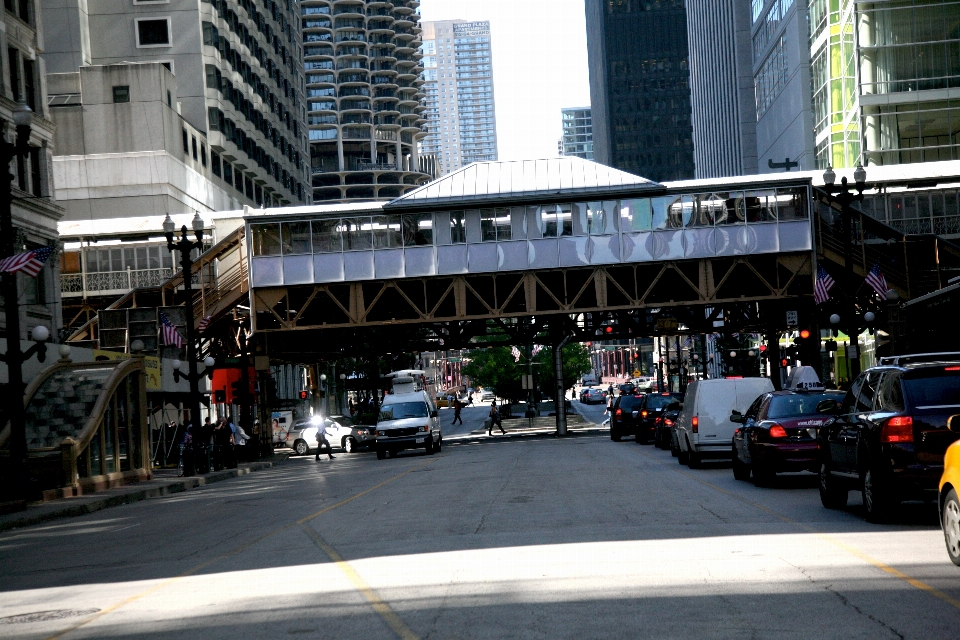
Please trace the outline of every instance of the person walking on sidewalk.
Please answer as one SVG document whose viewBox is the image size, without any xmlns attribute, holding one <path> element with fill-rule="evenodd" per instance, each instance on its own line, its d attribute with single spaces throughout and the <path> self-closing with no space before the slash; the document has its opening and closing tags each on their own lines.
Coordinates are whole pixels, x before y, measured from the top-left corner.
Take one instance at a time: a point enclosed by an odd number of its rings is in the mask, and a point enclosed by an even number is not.
<svg viewBox="0 0 960 640">
<path fill-rule="evenodd" d="M 315 461 L 319 461 L 323 446 L 326 446 L 328 457 L 331 460 L 335 458 L 332 454 L 332 447 L 326 436 L 326 421 L 324 420 L 317 429 L 316 439 L 318 444 Z"/>
<path fill-rule="evenodd" d="M 491 408 L 489 416 L 490 418 L 490 423 L 488 429 L 488 436 L 492 436 L 492 430 L 495 425 L 500 429 L 502 434 L 506 433 L 502 425 L 500 413 L 495 399 L 491 404 Z"/>
<path fill-rule="evenodd" d="M 462 426 L 463 424 L 461 413 L 462 409 L 464 405 L 458 398 L 454 400 L 453 406 L 455 413 L 453 421 L 450 426 L 456 424 L 458 420 Z"/>
</svg>

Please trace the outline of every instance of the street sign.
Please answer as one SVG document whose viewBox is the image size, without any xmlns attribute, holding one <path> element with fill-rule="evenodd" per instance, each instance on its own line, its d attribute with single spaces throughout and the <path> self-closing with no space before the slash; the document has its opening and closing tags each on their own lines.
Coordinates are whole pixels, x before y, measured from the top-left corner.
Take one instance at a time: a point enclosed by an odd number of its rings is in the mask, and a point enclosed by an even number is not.
<svg viewBox="0 0 960 640">
<path fill-rule="evenodd" d="M 641 377 L 642 373 L 640 370 L 634 370 L 632 373 L 633 377 L 638 378 L 636 377 Z"/>
<path fill-rule="evenodd" d="M 798 312 L 795 310 L 787 310 L 786 313 L 786 322 L 788 326 L 793 327 L 798 326 Z"/>
<path fill-rule="evenodd" d="M 522 389 L 526 390 L 530 390 L 534 389 L 533 375 L 525 374 L 522 377 Z"/>
</svg>

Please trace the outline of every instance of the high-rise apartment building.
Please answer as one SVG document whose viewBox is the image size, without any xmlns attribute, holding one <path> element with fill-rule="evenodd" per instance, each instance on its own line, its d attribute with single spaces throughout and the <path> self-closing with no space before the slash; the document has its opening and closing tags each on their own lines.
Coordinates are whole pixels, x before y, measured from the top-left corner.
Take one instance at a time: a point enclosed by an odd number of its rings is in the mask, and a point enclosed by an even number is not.
<svg viewBox="0 0 960 640">
<path fill-rule="evenodd" d="M 864 2 L 849 0 L 809 0 L 810 48 L 816 154 L 818 166 L 851 167 L 858 163 L 880 165 L 960 159 L 960 0 L 907 0 Z"/>
<path fill-rule="evenodd" d="M 586 0 L 586 17 L 595 158 L 597 162 L 659 182 L 692 178 L 694 174 L 685 0 Z"/>
<path fill-rule="evenodd" d="M 423 151 L 437 156 L 442 174 L 446 174 L 470 163 L 497 160 L 497 141 L 492 70 L 492 54 L 489 22 L 440 21 L 423 23 L 424 86 L 428 134 L 421 143 Z"/>
<path fill-rule="evenodd" d="M 687 0 L 687 25 L 690 50 L 690 78 L 692 109 L 693 151 L 696 178 L 701 179 L 757 173 L 756 114 L 750 32 L 750 6 L 746 0 Z M 717 33 L 726 34 L 721 38 L 714 37 Z"/>
<path fill-rule="evenodd" d="M 176 77 L 177 103 L 169 93 L 168 106 L 177 111 L 188 125 L 207 138 L 212 167 L 230 166 L 229 186 L 223 170 L 216 179 L 241 201 L 270 206 L 308 202 L 307 146 L 299 6 L 291 0 L 205 0 L 198 2 L 143 0 L 121 3 L 110 0 L 45 0 L 42 5 L 45 30 L 58 36 L 48 38 L 44 56 L 48 72 L 58 74 L 77 73 L 82 66 L 160 62 Z M 133 100 L 141 93 L 141 86 L 111 86 L 115 103 Z M 190 148 L 189 131 L 183 131 L 186 153 L 197 160 L 199 153 Z"/>
<path fill-rule="evenodd" d="M 753 74 L 751 93 L 756 105 L 756 147 L 760 172 L 781 172 L 787 170 L 812 170 L 817 167 L 814 151 L 813 119 L 810 66 L 810 52 L 806 0 L 736 0 L 749 8 L 752 27 L 750 31 Z"/>
<path fill-rule="evenodd" d="M 591 108 L 587 107 L 578 107 L 576 108 L 563 108 L 561 112 L 562 124 L 561 154 L 565 156 L 574 156 L 589 160 L 594 160 Z"/>
<path fill-rule="evenodd" d="M 417 144 L 424 133 L 421 52 L 421 31 L 417 0 L 301 0 L 307 103 L 313 195 L 313 202 L 327 202 L 395 198 L 432 178 L 429 159 L 420 157 Z"/>
</svg>

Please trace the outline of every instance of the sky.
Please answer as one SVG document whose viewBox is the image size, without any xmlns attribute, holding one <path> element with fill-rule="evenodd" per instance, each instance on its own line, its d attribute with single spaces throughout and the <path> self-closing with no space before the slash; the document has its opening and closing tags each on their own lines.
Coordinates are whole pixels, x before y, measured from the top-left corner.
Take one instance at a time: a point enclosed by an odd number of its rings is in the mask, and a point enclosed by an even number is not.
<svg viewBox="0 0 960 640">
<path fill-rule="evenodd" d="M 421 0 L 420 8 L 421 20 L 428 21 L 462 19 L 469 21 L 489 20 L 491 24 L 494 88 L 498 141 L 499 160 L 548 158 L 558 156 L 557 144 L 561 136 L 561 108 L 590 106 L 584 0 Z"/>
</svg>

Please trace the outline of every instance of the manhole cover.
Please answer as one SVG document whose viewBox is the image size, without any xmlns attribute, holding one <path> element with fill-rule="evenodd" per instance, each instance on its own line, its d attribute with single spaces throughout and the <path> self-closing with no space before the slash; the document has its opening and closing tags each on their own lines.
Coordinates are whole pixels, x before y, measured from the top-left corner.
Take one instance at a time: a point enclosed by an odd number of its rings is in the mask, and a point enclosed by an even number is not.
<svg viewBox="0 0 960 640">
<path fill-rule="evenodd" d="M 30 623 L 62 619 L 73 617 L 79 617 L 97 613 L 101 609 L 94 609 L 72 610 L 51 610 L 22 614 L 0 618 L 0 624 L 15 624 Z"/>
</svg>

